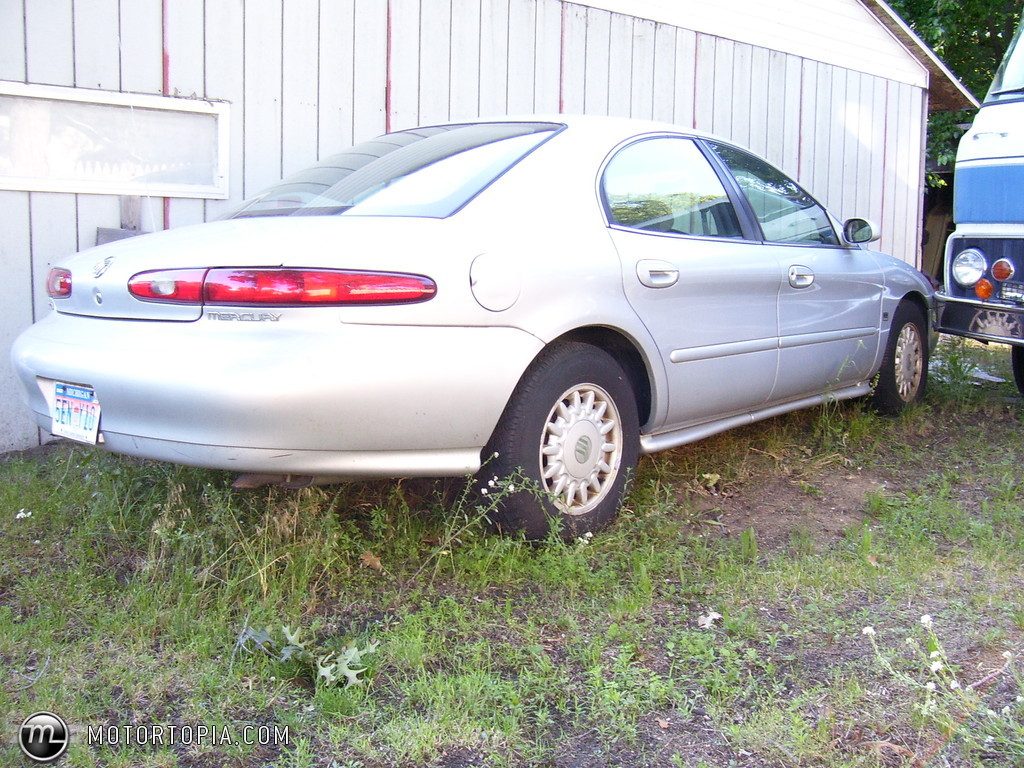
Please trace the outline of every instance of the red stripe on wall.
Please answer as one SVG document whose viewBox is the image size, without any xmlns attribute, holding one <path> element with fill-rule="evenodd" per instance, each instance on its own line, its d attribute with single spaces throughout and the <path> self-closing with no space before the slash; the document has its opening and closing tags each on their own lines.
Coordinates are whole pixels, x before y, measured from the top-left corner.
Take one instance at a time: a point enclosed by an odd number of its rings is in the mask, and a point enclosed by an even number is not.
<svg viewBox="0 0 1024 768">
<path fill-rule="evenodd" d="M 164 96 L 170 96 L 169 66 L 168 31 L 168 4 L 169 0 L 162 0 L 161 7 L 161 26 L 162 68 L 162 92 Z M 165 197 L 163 200 L 163 229 L 170 229 L 170 206 L 171 202 L 170 198 Z"/>
<path fill-rule="evenodd" d="M 386 8 L 386 67 L 385 90 L 385 132 L 390 132 L 392 123 L 392 55 L 393 51 L 392 46 L 392 5 L 391 0 L 388 0 Z"/>
<path fill-rule="evenodd" d="M 560 114 L 565 112 L 565 63 L 566 41 L 566 4 L 563 2 L 561 6 L 560 33 L 559 68 L 558 101 L 558 110 Z"/>
</svg>

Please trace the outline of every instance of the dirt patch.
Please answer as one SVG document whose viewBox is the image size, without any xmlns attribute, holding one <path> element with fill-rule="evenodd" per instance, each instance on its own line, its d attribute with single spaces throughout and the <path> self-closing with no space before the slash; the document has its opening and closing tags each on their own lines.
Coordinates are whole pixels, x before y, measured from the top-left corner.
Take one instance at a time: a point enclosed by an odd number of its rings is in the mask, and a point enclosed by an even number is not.
<svg viewBox="0 0 1024 768">
<path fill-rule="evenodd" d="M 725 537 L 734 536 L 750 528 L 754 531 L 759 548 L 770 551 L 812 544 L 816 547 L 828 548 L 844 538 L 850 530 L 859 527 L 866 518 L 865 509 L 870 496 L 884 492 L 886 482 L 865 472 L 841 469 L 836 471 L 826 471 L 810 479 L 763 472 L 746 478 L 739 484 L 718 488 L 716 483 L 695 492 L 690 488 L 679 493 L 681 502 L 685 496 L 699 513 L 701 533 Z"/>
</svg>

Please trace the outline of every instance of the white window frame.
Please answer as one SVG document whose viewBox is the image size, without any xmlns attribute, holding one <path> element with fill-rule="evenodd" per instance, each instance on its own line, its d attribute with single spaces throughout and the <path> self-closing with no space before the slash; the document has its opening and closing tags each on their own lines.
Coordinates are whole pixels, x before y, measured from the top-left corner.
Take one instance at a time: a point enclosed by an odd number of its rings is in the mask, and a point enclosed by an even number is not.
<svg viewBox="0 0 1024 768">
<path fill-rule="evenodd" d="M 0 102 L 5 96 L 108 106 L 125 113 L 123 119 L 130 120 L 132 110 L 137 108 L 177 115 L 190 114 L 215 121 L 215 160 L 209 179 L 202 183 L 172 183 L 164 181 L 145 181 L 134 179 L 98 179 L 85 176 L 69 177 L 53 176 L 17 176 L 0 173 L 0 189 L 9 190 L 211 199 L 228 199 L 229 105 L 225 102 L 170 97 L 147 94 L 127 93 L 0 81 Z"/>
</svg>

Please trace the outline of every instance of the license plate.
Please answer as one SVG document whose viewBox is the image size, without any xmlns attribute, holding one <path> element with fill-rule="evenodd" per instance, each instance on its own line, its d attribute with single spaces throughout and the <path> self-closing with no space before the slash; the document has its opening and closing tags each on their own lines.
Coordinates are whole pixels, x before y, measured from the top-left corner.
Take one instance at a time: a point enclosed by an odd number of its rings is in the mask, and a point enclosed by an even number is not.
<svg viewBox="0 0 1024 768">
<path fill-rule="evenodd" d="M 54 381 L 54 396 L 52 402 L 52 434 L 69 439 L 95 445 L 97 441 L 100 416 L 100 405 L 94 390 L 89 387 Z"/>
</svg>

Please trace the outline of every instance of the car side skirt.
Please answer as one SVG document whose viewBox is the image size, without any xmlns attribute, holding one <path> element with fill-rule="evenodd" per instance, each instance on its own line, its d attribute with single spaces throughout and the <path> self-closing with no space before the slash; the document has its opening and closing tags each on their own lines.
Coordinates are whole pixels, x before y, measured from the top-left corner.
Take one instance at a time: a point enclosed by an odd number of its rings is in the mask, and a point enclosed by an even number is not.
<svg viewBox="0 0 1024 768">
<path fill-rule="evenodd" d="M 641 451 L 647 454 L 672 448 L 697 441 L 718 433 L 790 412 L 829 402 L 857 398 L 869 394 L 872 388 L 870 382 L 866 381 L 851 386 L 829 392 L 779 404 L 773 404 L 758 410 L 743 413 L 666 432 L 641 436 Z"/>
</svg>

